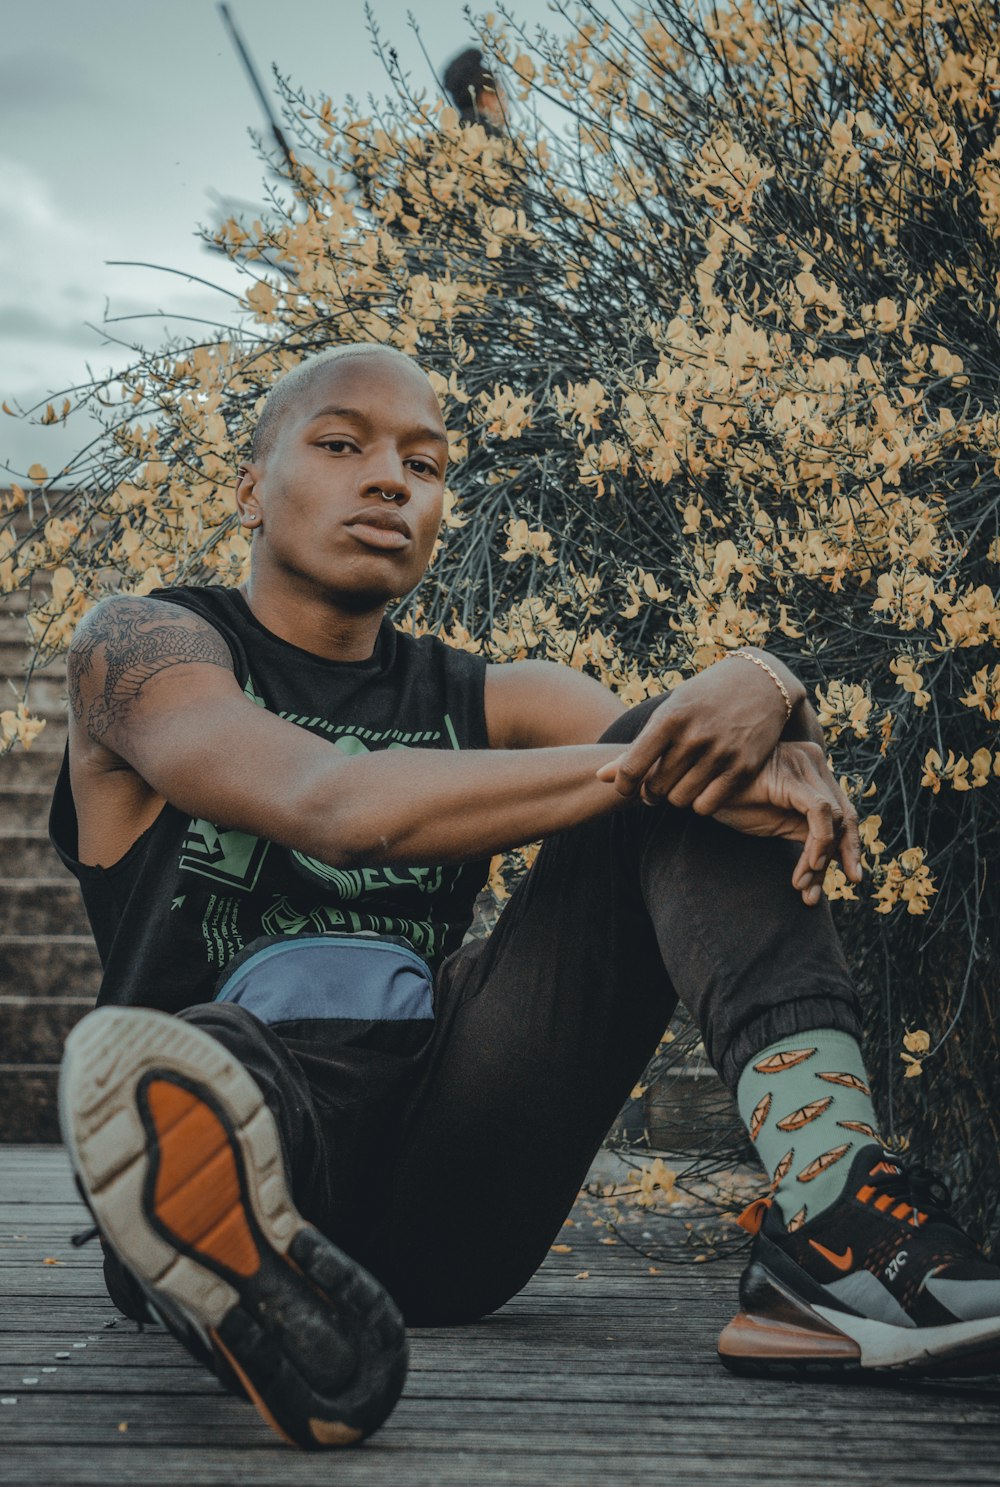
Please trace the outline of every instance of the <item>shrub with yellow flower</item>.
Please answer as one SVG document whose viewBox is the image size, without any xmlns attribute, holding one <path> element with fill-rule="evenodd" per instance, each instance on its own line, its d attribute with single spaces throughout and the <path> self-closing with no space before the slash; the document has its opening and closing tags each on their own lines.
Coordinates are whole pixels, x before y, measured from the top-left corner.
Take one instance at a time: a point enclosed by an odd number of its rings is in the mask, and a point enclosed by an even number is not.
<svg viewBox="0 0 1000 1487">
<path fill-rule="evenodd" d="M 91 394 L 106 430 L 57 483 L 35 464 L 0 513 L 0 590 L 31 590 L 31 632 L 44 656 L 64 648 L 77 616 L 109 588 L 146 592 L 157 583 L 240 580 L 248 554 L 233 525 L 232 478 L 268 386 L 305 355 L 334 343 L 366 338 L 404 348 L 429 369 L 444 403 L 454 452 L 449 518 L 425 585 L 401 604 L 399 622 L 439 632 L 497 659 L 540 653 L 592 671 L 628 701 L 656 693 L 746 642 L 770 646 L 802 675 L 826 725 L 837 768 L 868 807 L 870 883 L 853 894 L 834 872 L 827 879 L 869 1007 L 871 1043 L 881 1068 L 914 1021 L 930 1031 L 923 1078 L 897 1081 L 884 1122 L 931 1159 L 972 1147 L 962 1178 L 969 1216 L 985 1222 L 1000 1200 L 1000 949 L 1000 755 L 994 726 L 1000 718 L 1000 391 L 999 16 L 976 0 L 841 0 L 811 7 L 778 0 L 661 1 L 634 14 L 584 1 L 575 35 L 529 39 L 509 20 L 482 24 L 482 45 L 517 97 L 507 130 L 462 125 L 455 110 L 407 93 L 368 116 L 286 89 L 286 128 L 296 160 L 260 220 L 231 219 L 212 236 L 244 276 L 243 306 L 216 334 L 146 354 Z M 4 742 L 29 742 L 24 718 L 4 713 Z M 50 600 L 33 584 L 54 575 Z"/>
</svg>

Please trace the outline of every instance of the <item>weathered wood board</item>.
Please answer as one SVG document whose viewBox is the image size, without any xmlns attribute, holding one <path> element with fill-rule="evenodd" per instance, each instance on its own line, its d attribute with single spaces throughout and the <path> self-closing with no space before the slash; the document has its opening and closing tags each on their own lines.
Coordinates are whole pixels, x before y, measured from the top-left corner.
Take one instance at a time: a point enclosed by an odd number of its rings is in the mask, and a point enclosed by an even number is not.
<svg viewBox="0 0 1000 1487">
<path fill-rule="evenodd" d="M 58 1147 L 0 1147 L 0 1481 L 13 1487 L 239 1484 L 264 1487 L 334 1482 L 340 1487 L 634 1487 L 676 1483 L 712 1487 L 854 1483 L 860 1486 L 1000 1484 L 1000 1380 L 846 1386 L 747 1381 L 730 1377 L 715 1361 L 715 1337 L 734 1309 L 738 1262 L 653 1267 L 624 1244 L 608 1244 L 599 1204 L 581 1203 L 564 1235 L 570 1252 L 551 1255 L 529 1287 L 495 1316 L 472 1327 L 413 1332 L 411 1373 L 403 1399 L 387 1425 L 364 1447 L 332 1456 L 308 1456 L 281 1445 L 248 1405 L 225 1394 L 169 1335 L 121 1320 L 103 1291 L 97 1245 L 74 1250 L 68 1236 L 87 1222 Z"/>
</svg>

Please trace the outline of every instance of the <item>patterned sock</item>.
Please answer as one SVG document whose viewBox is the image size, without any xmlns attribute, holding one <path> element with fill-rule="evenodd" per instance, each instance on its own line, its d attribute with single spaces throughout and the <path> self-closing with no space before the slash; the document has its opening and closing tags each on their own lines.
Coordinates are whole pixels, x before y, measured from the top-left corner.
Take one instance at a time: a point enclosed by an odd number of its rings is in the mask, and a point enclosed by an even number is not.
<svg viewBox="0 0 1000 1487">
<path fill-rule="evenodd" d="M 775 1199 L 789 1228 L 797 1228 L 840 1198 L 855 1150 L 879 1139 L 868 1081 L 857 1040 L 847 1034 L 830 1028 L 802 1032 L 776 1042 L 751 1058 L 740 1077 L 737 1089 L 738 1109 L 771 1180 Z"/>
</svg>

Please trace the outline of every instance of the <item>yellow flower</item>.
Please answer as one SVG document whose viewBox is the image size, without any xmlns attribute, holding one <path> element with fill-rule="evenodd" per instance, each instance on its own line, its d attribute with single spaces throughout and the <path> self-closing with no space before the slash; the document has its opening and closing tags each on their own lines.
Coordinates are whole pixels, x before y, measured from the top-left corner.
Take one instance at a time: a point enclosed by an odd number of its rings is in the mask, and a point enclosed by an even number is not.
<svg viewBox="0 0 1000 1487">
<path fill-rule="evenodd" d="M 513 59 L 512 67 L 515 74 L 525 86 L 526 93 L 536 74 L 535 66 L 530 56 L 524 53 L 520 53 Z"/>
<path fill-rule="evenodd" d="M 25 750 L 29 750 L 34 740 L 45 727 L 45 720 L 33 717 L 24 702 L 18 704 L 16 710 L 6 710 L 0 713 L 0 743 L 3 747 L 1 752 L 6 752 L 18 742 Z"/>
<path fill-rule="evenodd" d="M 676 1172 L 668 1168 L 661 1157 L 657 1157 L 649 1166 L 642 1164 L 638 1170 L 630 1173 L 630 1179 L 640 1186 L 634 1200 L 638 1207 L 651 1208 L 660 1203 L 674 1204 L 681 1200 L 681 1196 L 676 1187 Z"/>
<path fill-rule="evenodd" d="M 881 840 L 879 834 L 882 824 L 882 816 L 873 813 L 859 822 L 859 833 L 862 844 L 876 859 L 886 851 L 886 843 Z"/>
<path fill-rule="evenodd" d="M 889 669 L 897 678 L 897 684 L 903 687 L 912 696 L 914 705 L 920 708 L 926 707 L 930 700 L 930 693 L 923 689 L 923 673 L 917 670 L 912 659 L 908 657 L 902 656 L 889 661 Z"/>
<path fill-rule="evenodd" d="M 704 199 L 710 208 L 739 215 L 748 221 L 756 191 L 774 175 L 774 167 L 757 159 L 724 130 L 706 142 L 699 152 L 691 173 L 689 192 L 691 196 Z"/>
<path fill-rule="evenodd" d="M 521 435 L 532 423 L 532 398 L 530 394 L 517 395 L 508 384 L 495 385 L 492 395 L 483 392 L 476 401 L 476 416 L 488 436 L 497 437 L 502 441 L 508 441 Z"/>
<path fill-rule="evenodd" d="M 988 783 L 993 763 L 993 756 L 989 748 L 982 747 L 973 754 L 971 759 L 972 775 L 971 784 L 973 788 L 981 788 Z"/>
<path fill-rule="evenodd" d="M 920 915 L 928 911 L 930 897 L 937 892 L 930 871 L 924 861 L 924 849 L 917 847 L 907 849 L 897 857 L 879 865 L 876 874 L 878 884 L 874 896 L 876 912 L 886 914 L 891 912 L 897 903 L 904 902 L 910 915 Z"/>
<path fill-rule="evenodd" d="M 1000 721 L 1000 664 L 991 668 L 983 667 L 972 676 L 970 690 L 959 698 L 965 706 L 979 708 L 988 720 Z"/>
<path fill-rule="evenodd" d="M 506 526 L 508 537 L 506 549 L 501 555 L 503 561 L 514 562 L 524 556 L 536 555 L 547 566 L 552 566 L 557 560 L 551 549 L 552 535 L 544 530 L 530 530 L 525 519 L 512 519 Z"/>
<path fill-rule="evenodd" d="M 920 783 L 922 787 L 929 788 L 935 794 L 940 793 L 941 781 L 942 760 L 938 751 L 932 748 L 926 752 L 923 767 L 923 773 Z"/>
<path fill-rule="evenodd" d="M 865 738 L 869 735 L 868 721 L 873 707 L 872 700 L 861 685 L 840 680 L 834 680 L 829 683 L 825 691 L 820 687 L 816 687 L 817 713 L 820 724 L 827 733 L 829 742 L 834 743 L 848 727 L 856 738 Z"/>
<path fill-rule="evenodd" d="M 556 406 L 561 416 L 575 420 L 586 432 L 597 432 L 600 427 L 600 415 L 609 405 L 608 393 L 597 379 L 592 377 L 585 383 L 569 383 L 565 392 L 556 387 L 553 395 Z"/>
<path fill-rule="evenodd" d="M 844 900 L 857 901 L 857 894 L 854 887 L 849 881 L 838 863 L 831 861 L 827 868 L 823 885 L 823 892 L 830 901 Z"/>
</svg>

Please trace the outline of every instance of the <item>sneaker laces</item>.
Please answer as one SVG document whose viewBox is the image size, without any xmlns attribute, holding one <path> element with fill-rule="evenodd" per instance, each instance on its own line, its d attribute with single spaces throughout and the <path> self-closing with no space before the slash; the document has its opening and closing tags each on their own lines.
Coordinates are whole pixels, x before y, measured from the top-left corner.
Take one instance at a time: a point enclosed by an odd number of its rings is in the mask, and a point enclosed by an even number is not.
<svg viewBox="0 0 1000 1487">
<path fill-rule="evenodd" d="M 939 1173 L 921 1165 L 902 1170 L 883 1161 L 877 1164 L 866 1180 L 866 1186 L 879 1196 L 887 1195 L 897 1203 L 907 1203 L 912 1211 L 912 1223 L 917 1226 L 930 1219 L 960 1228 L 949 1212 L 952 1201 L 950 1193 Z M 734 1221 L 750 1235 L 756 1235 L 760 1230 L 767 1212 L 774 1203 L 773 1194 L 752 1201 Z"/>
<path fill-rule="evenodd" d="M 913 1222 L 916 1226 L 927 1219 L 945 1222 L 957 1228 L 957 1223 L 950 1213 L 952 1201 L 950 1191 L 939 1173 L 922 1165 L 905 1168 L 892 1168 L 886 1163 L 879 1163 L 867 1178 L 867 1184 L 880 1195 L 887 1195 L 897 1201 L 910 1205 L 913 1211 Z"/>
</svg>

